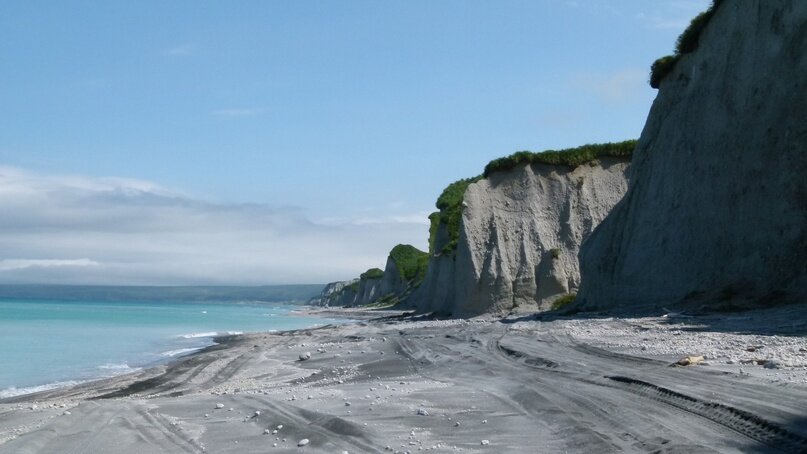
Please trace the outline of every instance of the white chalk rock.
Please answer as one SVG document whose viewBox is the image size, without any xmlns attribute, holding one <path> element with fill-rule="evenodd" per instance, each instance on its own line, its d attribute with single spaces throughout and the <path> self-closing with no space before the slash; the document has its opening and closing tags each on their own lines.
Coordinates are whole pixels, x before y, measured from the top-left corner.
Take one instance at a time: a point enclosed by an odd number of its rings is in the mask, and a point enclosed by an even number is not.
<svg viewBox="0 0 807 454">
<path fill-rule="evenodd" d="M 308 445 L 310 441 L 308 440 L 310 439 L 303 439 L 299 441 L 298 441 L 297 445 L 298 447 L 302 447 Z"/>
</svg>

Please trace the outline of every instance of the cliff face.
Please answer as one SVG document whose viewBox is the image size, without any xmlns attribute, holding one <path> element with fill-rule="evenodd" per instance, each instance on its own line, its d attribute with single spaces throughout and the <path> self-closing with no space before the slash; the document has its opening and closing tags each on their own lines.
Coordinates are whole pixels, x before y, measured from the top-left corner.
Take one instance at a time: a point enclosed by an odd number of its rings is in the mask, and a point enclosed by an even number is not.
<svg viewBox="0 0 807 454">
<path fill-rule="evenodd" d="M 339 281 L 330 283 L 325 286 L 320 295 L 309 300 L 308 304 L 319 306 L 343 306 L 348 305 L 354 301 L 356 296 L 356 291 L 350 287 L 358 285 L 358 278 L 350 281 Z"/>
<path fill-rule="evenodd" d="M 630 187 L 625 196 L 584 245 L 580 254 L 582 285 L 576 305 L 583 309 L 689 304 L 710 306 L 807 301 L 807 91 L 807 2 L 800 0 L 723 1 L 700 36 L 697 51 L 684 55 L 663 81 L 633 157 Z"/>
<path fill-rule="evenodd" d="M 497 172 L 468 186 L 464 194 L 459 240 L 454 253 L 438 253 L 431 258 L 425 280 L 412 296 L 411 301 L 421 311 L 434 311 L 455 316 L 473 315 L 491 311 L 530 310 L 546 310 L 557 297 L 576 290 L 579 284 L 577 253 L 581 243 L 619 200 L 627 189 L 628 158 L 604 158 L 572 169 L 565 166 L 523 164 L 505 172 Z M 434 250 L 439 251 L 449 236 L 442 224 L 436 233 Z"/>
</svg>

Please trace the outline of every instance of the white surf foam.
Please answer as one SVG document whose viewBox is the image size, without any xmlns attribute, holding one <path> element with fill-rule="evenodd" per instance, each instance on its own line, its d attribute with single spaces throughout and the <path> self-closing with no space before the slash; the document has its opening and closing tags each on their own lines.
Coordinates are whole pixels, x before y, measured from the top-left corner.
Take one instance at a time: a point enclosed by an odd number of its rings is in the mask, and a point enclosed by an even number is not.
<svg viewBox="0 0 807 454">
<path fill-rule="evenodd" d="M 240 331 L 233 331 L 217 332 L 213 331 L 211 332 L 206 332 L 185 334 L 177 336 L 177 337 L 185 339 L 192 339 L 210 337 L 214 337 L 228 335 L 239 335 L 244 333 Z"/>
<path fill-rule="evenodd" d="M 58 388 L 77 385 L 85 382 L 83 381 L 63 381 L 61 382 L 56 382 L 38 386 L 18 388 L 12 387 L 6 389 L 0 390 L 0 399 L 3 399 L 28 394 L 51 390 Z"/>
<path fill-rule="evenodd" d="M 200 350 L 205 347 L 199 347 L 195 348 L 184 348 L 173 350 L 171 350 L 160 353 L 161 356 L 166 357 L 173 357 L 190 353 L 195 352 Z"/>
</svg>

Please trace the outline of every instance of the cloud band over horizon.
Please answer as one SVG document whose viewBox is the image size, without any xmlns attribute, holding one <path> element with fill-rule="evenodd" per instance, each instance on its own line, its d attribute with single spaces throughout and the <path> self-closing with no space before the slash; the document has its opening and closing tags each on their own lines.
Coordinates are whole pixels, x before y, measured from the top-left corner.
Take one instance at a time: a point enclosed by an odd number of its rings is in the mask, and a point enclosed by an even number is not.
<svg viewBox="0 0 807 454">
<path fill-rule="evenodd" d="M 366 216 L 318 221 L 309 219 L 302 208 L 253 204 L 213 203 L 164 188 L 152 182 L 130 179 L 40 175 L 17 168 L 0 166 L 0 209 L 4 214 L 0 220 L 0 284 L 29 284 L 34 283 L 136 285 L 256 285 L 290 283 L 320 283 L 352 277 L 372 266 L 383 267 L 388 249 L 400 242 L 406 242 L 424 248 L 428 234 L 425 216 L 407 214 L 380 217 L 370 220 Z"/>
</svg>

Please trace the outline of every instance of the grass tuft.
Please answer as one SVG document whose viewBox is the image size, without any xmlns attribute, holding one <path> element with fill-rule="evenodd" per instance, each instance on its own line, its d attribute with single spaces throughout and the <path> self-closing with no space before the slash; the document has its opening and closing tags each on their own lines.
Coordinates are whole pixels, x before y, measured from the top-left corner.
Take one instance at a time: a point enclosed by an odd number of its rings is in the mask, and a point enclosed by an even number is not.
<svg viewBox="0 0 807 454">
<path fill-rule="evenodd" d="M 488 177 L 495 172 L 506 171 L 523 164 L 541 164 L 565 166 L 575 168 L 581 165 L 603 157 L 625 157 L 631 155 L 636 145 L 636 139 L 613 143 L 589 144 L 569 149 L 557 150 L 548 150 L 537 153 L 526 151 L 517 152 L 509 156 L 493 160 L 484 169 L 484 177 Z"/>
<path fill-rule="evenodd" d="M 558 310 L 571 303 L 575 301 L 577 294 L 575 293 L 569 293 L 553 301 L 551 306 L 551 310 Z"/>
<path fill-rule="evenodd" d="M 674 54 L 665 56 L 658 59 L 651 65 L 650 84 L 652 88 L 658 89 L 661 83 L 672 71 L 682 55 L 692 53 L 698 48 L 701 35 L 713 16 L 717 8 L 726 0 L 714 0 L 709 8 L 695 17 L 677 40 Z"/>
</svg>

